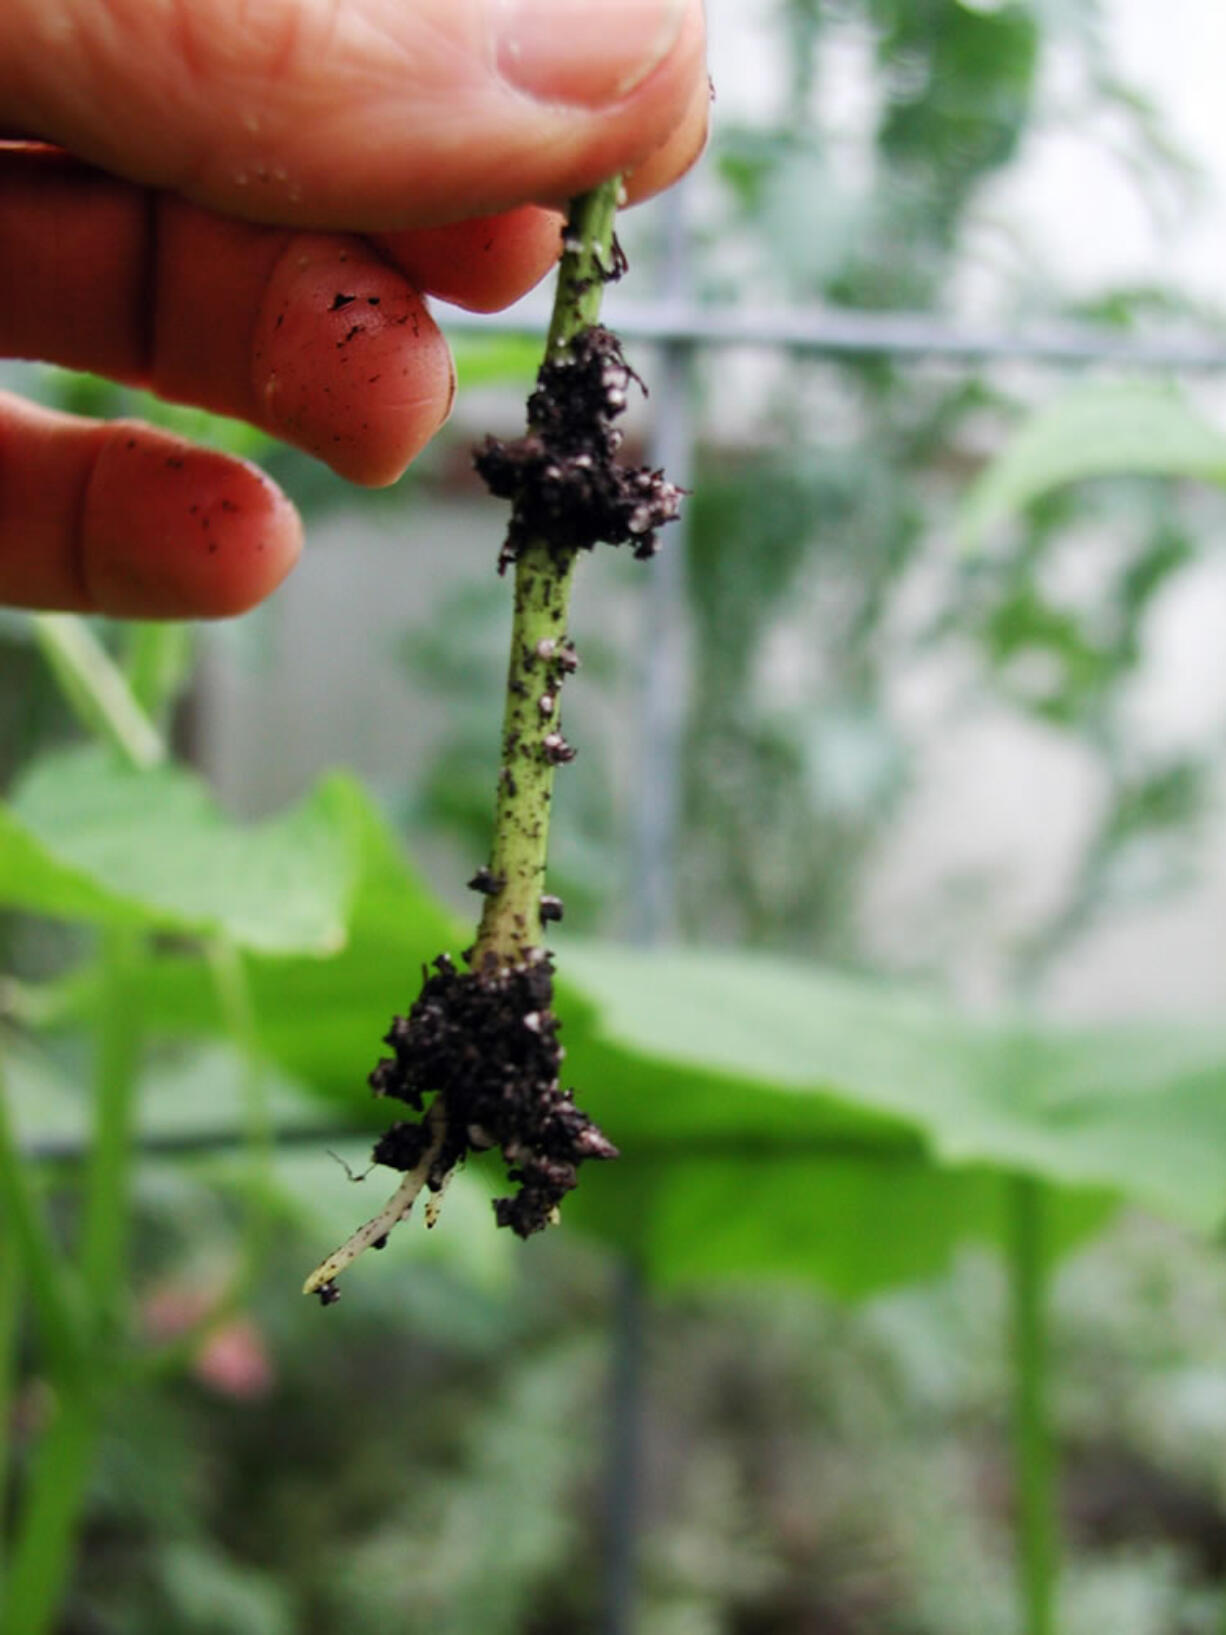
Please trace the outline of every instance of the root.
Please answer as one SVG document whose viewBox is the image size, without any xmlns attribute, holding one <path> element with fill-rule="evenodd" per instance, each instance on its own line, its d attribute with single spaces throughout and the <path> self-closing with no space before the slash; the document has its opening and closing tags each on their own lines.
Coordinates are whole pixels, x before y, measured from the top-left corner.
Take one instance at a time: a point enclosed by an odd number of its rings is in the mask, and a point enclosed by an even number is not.
<svg viewBox="0 0 1226 1635">
<path fill-rule="evenodd" d="M 340 1296 L 334 1280 L 369 1248 L 382 1246 L 393 1228 L 410 1214 L 416 1198 L 431 1178 L 431 1172 L 441 1150 L 445 1133 L 445 1119 L 432 1111 L 427 1120 L 433 1127 L 432 1138 L 417 1165 L 405 1174 L 399 1186 L 382 1209 L 355 1232 L 315 1268 L 304 1282 L 303 1294 L 317 1294 L 322 1304 L 331 1304 Z M 438 1215 L 436 1207 L 428 1210 L 431 1226 Z"/>
</svg>

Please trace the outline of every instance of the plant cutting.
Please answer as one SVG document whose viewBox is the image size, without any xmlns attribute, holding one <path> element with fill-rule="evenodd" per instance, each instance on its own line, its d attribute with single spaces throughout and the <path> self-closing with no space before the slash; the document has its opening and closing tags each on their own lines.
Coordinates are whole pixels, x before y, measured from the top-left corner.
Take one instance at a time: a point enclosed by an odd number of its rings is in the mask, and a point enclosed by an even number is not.
<svg viewBox="0 0 1226 1635">
<path fill-rule="evenodd" d="M 545 925 L 562 918 L 562 903 L 545 891 L 550 813 L 556 769 L 576 756 L 561 727 L 561 689 L 580 661 L 566 624 L 577 556 L 600 542 L 629 545 L 640 560 L 656 553 L 659 528 L 677 517 L 682 493 L 658 471 L 617 464 L 622 432 L 615 425 L 638 378 L 625 361 L 617 336 L 597 323 L 604 284 L 620 276 L 626 265 L 613 229 L 621 184 L 616 177 L 571 202 L 544 360 L 528 403 L 526 435 L 511 442 L 488 437 L 475 453 L 475 466 L 492 493 L 513 505 L 498 571 L 514 568 L 514 602 L 491 855 L 468 884 L 485 898 L 476 938 L 459 965 L 444 951 L 422 975 L 422 991 L 406 1016 L 395 1018 L 385 1040 L 392 1051 L 369 1075 L 374 1094 L 403 1102 L 417 1117 L 399 1120 L 375 1143 L 372 1162 L 401 1172 L 402 1180 L 384 1207 L 309 1274 L 303 1289 L 330 1305 L 338 1296 L 336 1278 L 368 1248 L 381 1248 L 424 1189 L 430 1194 L 425 1221 L 433 1225 L 447 1181 L 470 1152 L 500 1148 L 516 1192 L 495 1202 L 496 1221 L 524 1238 L 556 1221 L 559 1201 L 574 1187 L 580 1162 L 616 1157 L 616 1149 L 560 1084 L 563 1057 L 553 1002 L 553 962 L 545 943 Z"/>
</svg>

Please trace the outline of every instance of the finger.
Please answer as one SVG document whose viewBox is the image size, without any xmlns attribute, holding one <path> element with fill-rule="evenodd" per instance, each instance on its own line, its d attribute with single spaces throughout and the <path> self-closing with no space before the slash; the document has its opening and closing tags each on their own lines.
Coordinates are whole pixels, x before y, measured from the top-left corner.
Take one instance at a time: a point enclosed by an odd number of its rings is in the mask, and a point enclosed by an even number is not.
<svg viewBox="0 0 1226 1635">
<path fill-rule="evenodd" d="M 537 284 L 557 261 L 561 248 L 562 213 L 527 205 L 516 210 L 442 226 L 372 234 L 372 241 L 396 263 L 417 288 L 452 304 L 475 311 L 492 312 L 509 305 Z"/>
<path fill-rule="evenodd" d="M 693 87 L 690 103 L 682 120 L 664 144 L 625 177 L 627 202 L 635 204 L 655 196 L 674 184 L 694 166 L 702 155 L 708 140 L 712 94 L 711 82 L 704 78 Z"/>
<path fill-rule="evenodd" d="M 0 352 L 37 357 L 151 387 L 164 396 L 249 420 L 324 459 L 352 480 L 376 484 L 393 480 L 445 419 L 453 387 L 450 354 L 416 291 L 403 274 L 361 239 L 256 228 L 120 184 L 55 155 L 32 165 L 0 162 Z"/>
<path fill-rule="evenodd" d="M 413 286 L 362 239 L 311 233 L 288 233 L 270 267 L 266 232 L 166 199 L 162 200 L 149 382 L 162 395 L 245 418 L 314 455 L 354 482 L 377 486 L 394 481 L 446 420 L 453 399 L 455 379 L 448 347 Z"/>
<path fill-rule="evenodd" d="M 126 618 L 209 618 L 241 613 L 268 595 L 286 577 L 301 551 L 302 533 L 297 513 L 277 488 L 257 468 L 136 423 L 106 424 L 51 412 L 0 392 L 0 603 L 30 608 L 103 613 Z"/>
<path fill-rule="evenodd" d="M 41 135 L 130 179 L 169 189 L 219 210 L 267 222 L 367 230 L 442 223 L 534 202 L 556 202 L 614 172 L 636 168 L 665 144 L 686 115 L 705 70 L 701 0 L 299 0 L 202 0 L 151 7 L 148 0 L 6 0 L 0 11 L 0 125 Z"/>
</svg>

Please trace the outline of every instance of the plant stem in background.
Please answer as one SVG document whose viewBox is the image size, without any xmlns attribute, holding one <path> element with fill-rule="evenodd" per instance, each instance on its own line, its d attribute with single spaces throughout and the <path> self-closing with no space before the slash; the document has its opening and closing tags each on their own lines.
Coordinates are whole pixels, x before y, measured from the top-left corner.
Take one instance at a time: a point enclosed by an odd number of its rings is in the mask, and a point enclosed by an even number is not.
<svg viewBox="0 0 1226 1635">
<path fill-rule="evenodd" d="M 114 746 L 132 766 L 142 769 L 157 765 L 166 760 L 166 747 L 148 715 L 137 702 L 123 674 L 83 620 L 73 615 L 39 614 L 31 618 L 42 654 L 67 704 L 91 735 Z"/>
<path fill-rule="evenodd" d="M 92 1472 L 100 1419 L 98 1398 L 89 1381 L 81 1381 L 73 1392 L 60 1395 L 52 1422 L 40 1440 L 34 1460 L 0 1614 L 0 1635 L 46 1635 L 53 1627 L 71 1567 L 73 1545 L 86 1488 Z"/>
<path fill-rule="evenodd" d="M 1050 1357 L 1047 1324 L 1048 1279 L 1045 1242 L 1047 1200 L 1042 1182 L 1018 1176 L 1008 1183 L 1009 1225 L 1009 1274 L 1013 1319 L 1015 1495 L 1019 1593 L 1024 1616 L 1024 1635 L 1054 1635 L 1058 1554 L 1054 1461 L 1049 1404 Z"/>
<path fill-rule="evenodd" d="M 132 971 L 140 946 L 140 936 L 122 929 L 105 933 L 101 952 L 97 1057 L 93 1098 L 94 1130 L 86 1179 L 80 1255 L 83 1280 L 97 1308 L 113 1307 L 126 1287 L 125 1264 L 129 1221 L 130 1183 L 140 1051 L 140 1027 L 136 992 Z"/>
<path fill-rule="evenodd" d="M 4 1225 L 6 1249 L 15 1254 L 23 1285 L 28 1289 L 48 1371 L 59 1390 L 71 1390 L 86 1366 L 86 1349 L 89 1337 L 84 1292 L 52 1236 L 35 1191 L 30 1171 L 21 1158 L 8 1110 L 8 1094 L 0 1056 L 0 1221 Z"/>
<path fill-rule="evenodd" d="M 7 1500 L 11 1459 L 11 1444 L 17 1381 L 17 1350 L 20 1333 L 21 1298 L 21 1280 L 18 1254 L 9 1232 L 6 1211 L 0 1201 L 0 1605 L 3 1604 L 6 1544 Z"/>
<path fill-rule="evenodd" d="M 0 1635 L 45 1635 L 54 1625 L 68 1575 L 107 1398 L 134 1362 L 127 1350 L 123 1308 L 132 1202 L 131 1173 L 141 1041 L 138 993 L 133 975 L 141 934 L 121 929 L 104 934 L 99 959 L 101 976 L 94 1104 L 95 1128 L 86 1183 L 79 1256 L 81 1284 L 55 1244 L 23 1170 L 8 1124 L 0 1081 L 0 1213 L 8 1255 L 0 1269 L 0 1331 L 10 1323 L 8 1279 L 20 1278 L 30 1293 L 57 1399 L 55 1415 L 39 1442 L 27 1479 L 0 1610 Z M 135 771 L 149 771 L 167 760 L 166 746 L 152 720 L 165 714 L 181 673 L 183 636 L 171 627 L 153 627 L 131 642 L 131 659 L 141 697 L 84 622 L 72 616 L 40 615 L 33 619 L 41 648 L 69 706 L 92 735 L 108 743 Z M 264 1079 L 245 968 L 238 951 L 219 940 L 209 957 L 221 1004 L 243 1058 L 253 1166 L 253 1199 L 246 1274 L 264 1234 L 260 1186 L 266 1179 L 268 1135 L 263 1103 Z M 193 1333 L 189 1343 L 197 1346 L 211 1324 L 230 1307 L 225 1301 Z M 0 1332 L 0 1409 L 2 1415 L 7 1344 Z M 174 1355 L 186 1356 L 186 1337 Z"/>
<path fill-rule="evenodd" d="M 191 674 L 196 654 L 197 632 L 192 624 L 143 621 L 131 625 L 125 633 L 124 671 L 131 696 L 148 715 L 164 740 L 168 735 L 169 717 Z"/>
<path fill-rule="evenodd" d="M 130 1174 L 141 1036 L 131 972 L 138 939 L 131 931 L 108 932 L 102 948 L 100 1010 L 94 1092 L 94 1134 L 86 1183 L 80 1255 L 83 1282 L 92 1308 L 86 1365 L 60 1393 L 52 1423 L 42 1438 L 29 1480 L 5 1601 L 3 1635 L 43 1635 L 53 1625 L 67 1576 L 94 1461 L 103 1404 L 115 1380 L 117 1360 L 124 1343 L 123 1299 L 127 1292 L 126 1257 L 131 1206 Z"/>
</svg>

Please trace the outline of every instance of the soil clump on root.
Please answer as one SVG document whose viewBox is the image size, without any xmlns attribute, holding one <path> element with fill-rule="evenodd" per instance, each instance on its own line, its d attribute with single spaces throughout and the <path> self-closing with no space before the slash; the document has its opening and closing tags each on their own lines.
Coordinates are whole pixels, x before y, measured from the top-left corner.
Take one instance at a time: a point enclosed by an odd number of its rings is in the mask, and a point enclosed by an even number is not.
<svg viewBox="0 0 1226 1635">
<path fill-rule="evenodd" d="M 433 974 L 424 971 L 422 991 L 406 1017 L 396 1017 L 385 1039 L 394 1054 L 379 1063 L 369 1078 L 373 1093 L 403 1101 L 423 1118 L 394 1124 L 374 1147 L 374 1162 L 408 1172 L 422 1163 L 432 1141 L 429 1123 L 442 1107 L 443 1135 L 425 1182 L 436 1193 L 468 1152 L 500 1147 L 517 1192 L 494 1202 L 496 1221 L 524 1239 L 551 1223 L 560 1200 L 576 1185 L 578 1165 L 586 1159 L 616 1158 L 617 1150 L 558 1083 L 563 1050 L 557 1039 L 559 1023 L 552 1010 L 553 965 L 547 952 L 531 949 L 521 964 L 505 965 L 492 960 L 482 967 L 461 973 L 445 953 L 435 960 Z M 427 1114 L 424 1098 L 436 1097 Z"/>
<path fill-rule="evenodd" d="M 625 410 L 631 383 L 642 384 L 623 356 L 618 336 L 596 324 L 579 333 L 566 355 L 543 364 L 528 404 L 528 432 L 510 441 L 488 436 L 474 453 L 474 466 L 494 496 L 513 501 L 513 514 L 499 562 L 500 572 L 519 558 L 526 546 L 540 542 L 559 555 L 605 543 L 632 545 L 635 557 L 646 559 L 658 551 L 657 529 L 678 517 L 683 493 L 658 470 L 620 466 L 615 459 L 623 434 L 613 423 Z"/>
</svg>

